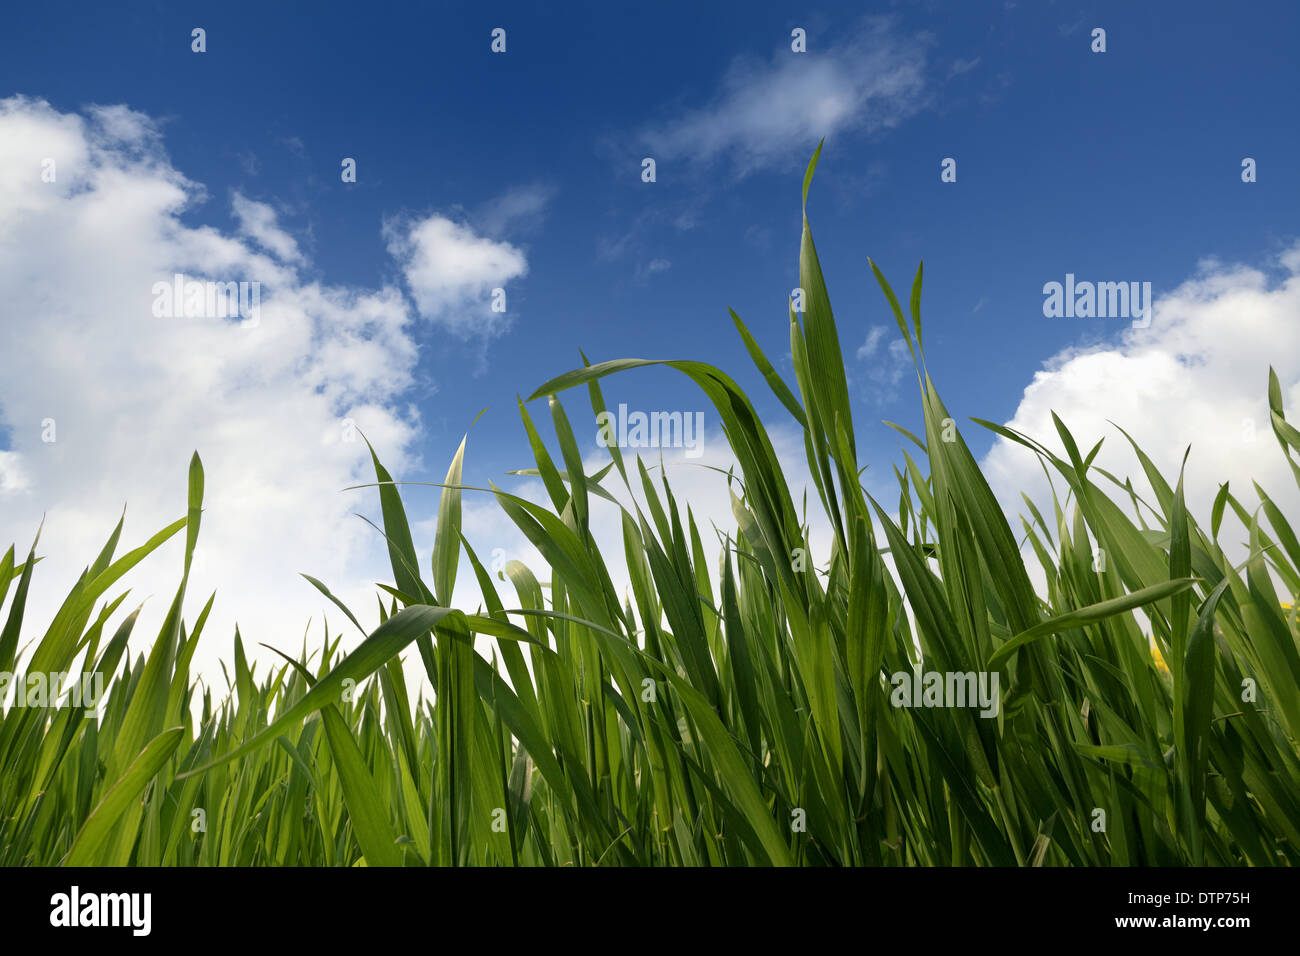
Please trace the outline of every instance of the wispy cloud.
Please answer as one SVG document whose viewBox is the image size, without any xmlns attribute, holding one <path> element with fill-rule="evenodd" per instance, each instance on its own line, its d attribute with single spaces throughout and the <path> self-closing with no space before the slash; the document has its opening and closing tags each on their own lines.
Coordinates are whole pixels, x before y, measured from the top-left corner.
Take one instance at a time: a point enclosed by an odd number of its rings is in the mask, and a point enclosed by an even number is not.
<svg viewBox="0 0 1300 956">
<path fill-rule="evenodd" d="M 671 268 L 671 262 L 664 258 L 657 257 L 650 260 L 646 263 L 637 267 L 635 274 L 635 278 L 640 282 L 644 282 L 648 280 L 651 275 L 667 271 Z"/>
<path fill-rule="evenodd" d="M 533 232 L 540 228 L 549 206 L 557 191 L 554 186 L 542 183 L 535 183 L 513 188 L 479 206 L 470 217 L 481 232 L 488 236 L 500 238 L 509 233 L 516 235 Z"/>
<path fill-rule="evenodd" d="M 866 339 L 856 352 L 856 358 L 861 361 L 870 358 L 877 350 L 883 338 L 886 331 L 886 327 L 882 325 L 878 325 L 872 327 L 869 331 Z"/>
<path fill-rule="evenodd" d="M 868 331 L 866 339 L 856 352 L 856 359 L 865 366 L 860 376 L 854 371 L 850 376 L 862 384 L 867 398 L 879 405 L 892 401 L 897 396 L 897 387 L 910 362 L 907 346 L 903 339 L 896 337 L 886 343 L 890 329 L 884 325 L 874 325 Z"/>
<path fill-rule="evenodd" d="M 612 263 L 630 259 L 647 261 L 656 257 L 651 252 L 646 236 L 652 230 L 669 226 L 680 232 L 686 232 L 698 226 L 697 212 L 692 209 L 680 209 L 674 204 L 654 204 L 641 210 L 629 226 L 617 233 L 597 236 L 595 240 L 595 255 L 598 262 Z"/>
<path fill-rule="evenodd" d="M 639 140 L 659 160 L 685 160 L 705 164 L 726 159 L 741 177 L 759 168 L 783 168 L 807 158 L 808 150 L 821 138 L 849 132 L 870 132 L 895 126 L 922 108 L 929 93 L 926 72 L 926 39 L 902 34 L 892 18 L 871 17 L 842 39 L 833 34 L 810 35 L 808 53 L 795 53 L 785 46 L 766 61 L 745 57 L 732 62 L 711 102 L 674 119 L 641 129 Z"/>
<path fill-rule="evenodd" d="M 1085 25 L 1086 20 L 1086 16 L 1081 15 L 1078 19 L 1071 23 L 1058 24 L 1058 33 L 1063 37 L 1072 35 Z"/>
</svg>

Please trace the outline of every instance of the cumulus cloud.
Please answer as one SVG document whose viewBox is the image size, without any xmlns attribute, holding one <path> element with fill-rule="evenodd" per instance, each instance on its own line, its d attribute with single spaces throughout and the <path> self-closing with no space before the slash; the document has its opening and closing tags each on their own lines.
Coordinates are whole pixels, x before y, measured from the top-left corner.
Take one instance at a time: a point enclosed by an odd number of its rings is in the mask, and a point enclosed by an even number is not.
<svg viewBox="0 0 1300 956">
<path fill-rule="evenodd" d="M 1150 327 L 1126 329 L 1118 344 L 1067 350 L 1054 357 L 1033 377 L 1009 425 L 1064 455 L 1050 415 L 1055 410 L 1085 452 L 1104 436 L 1105 443 L 1095 463 L 1120 478 L 1133 477 L 1134 488 L 1149 495 L 1149 487 L 1126 440 L 1109 421 L 1126 429 L 1166 476 L 1175 481 L 1186 447 L 1191 446 L 1185 489 L 1190 513 L 1206 524 L 1219 485 L 1225 481 L 1248 509 L 1256 499 L 1251 482 L 1256 480 L 1287 514 L 1300 511 L 1300 493 L 1268 423 L 1267 378 L 1270 364 L 1279 376 L 1289 417 L 1300 415 L 1300 246 L 1296 244 L 1263 268 L 1206 260 L 1195 275 L 1156 301 Z M 987 476 L 1006 507 L 1015 514 L 1024 508 L 1018 496 L 1022 489 L 1042 504 L 1048 493 L 1034 455 L 1019 446 L 999 438 L 983 462 Z"/>
<path fill-rule="evenodd" d="M 493 311 L 494 291 L 527 273 L 527 262 L 524 253 L 509 243 L 480 236 L 471 227 L 438 214 L 433 214 L 418 220 L 388 222 L 385 227 L 389 251 L 401 265 L 406 282 L 420 315 L 461 338 L 493 338 L 503 333 L 512 322 L 511 311 Z"/>
<path fill-rule="evenodd" d="M 0 539 L 25 549 L 45 519 L 24 640 L 32 639 L 108 536 L 126 502 L 125 550 L 185 513 L 187 460 L 197 448 L 206 469 L 205 508 L 186 618 L 191 621 L 212 589 L 218 597 L 196 665 L 219 674 L 211 662 L 228 655 L 236 618 L 252 651 L 257 640 L 290 649 L 300 644 L 309 615 L 319 623 L 324 601 L 296 573 L 304 570 L 329 582 L 344 599 L 363 610 L 373 607 L 373 581 L 391 579 L 381 539 L 351 512 L 373 512 L 374 495 L 341 488 L 373 479 L 360 429 L 395 472 L 414 468 L 419 418 L 403 401 L 418 354 L 410 331 L 416 319 L 398 287 L 362 289 L 302 281 L 293 265 L 304 259 L 267 205 L 235 196 L 236 235 L 181 221 L 205 193 L 170 164 L 154 121 L 124 107 L 92 108 L 81 114 L 59 112 L 41 100 L 0 99 L 0 298 L 7 306 L 0 327 L 0 437 Z M 155 287 L 180 273 L 193 282 L 260 282 L 260 319 L 256 323 L 158 310 Z M 129 607 L 151 596 L 136 631 L 137 650 L 151 641 L 180 578 L 180 541 L 175 539 L 128 575 Z M 521 272 L 522 258 L 501 259 Z"/>
<path fill-rule="evenodd" d="M 798 54 L 783 46 L 767 61 L 741 57 L 732 63 L 711 101 L 676 119 L 643 129 L 639 138 L 656 159 L 688 158 L 701 163 L 729 159 L 739 176 L 764 167 L 784 167 L 807 159 L 808 150 L 821 138 L 852 131 L 868 132 L 893 127 L 923 107 L 927 94 L 925 41 L 904 35 L 890 18 L 872 18 L 840 40 L 834 34 L 809 36 L 810 53 Z"/>
</svg>

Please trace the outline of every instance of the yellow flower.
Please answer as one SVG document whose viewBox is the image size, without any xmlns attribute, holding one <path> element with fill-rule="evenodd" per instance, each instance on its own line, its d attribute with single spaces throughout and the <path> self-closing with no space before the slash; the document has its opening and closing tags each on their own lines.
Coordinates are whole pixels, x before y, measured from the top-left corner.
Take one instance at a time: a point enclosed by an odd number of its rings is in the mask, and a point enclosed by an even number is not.
<svg viewBox="0 0 1300 956">
<path fill-rule="evenodd" d="M 1153 638 L 1150 642 L 1150 647 L 1151 655 L 1156 666 L 1159 671 L 1168 676 L 1170 672 L 1167 664 Z"/>
</svg>

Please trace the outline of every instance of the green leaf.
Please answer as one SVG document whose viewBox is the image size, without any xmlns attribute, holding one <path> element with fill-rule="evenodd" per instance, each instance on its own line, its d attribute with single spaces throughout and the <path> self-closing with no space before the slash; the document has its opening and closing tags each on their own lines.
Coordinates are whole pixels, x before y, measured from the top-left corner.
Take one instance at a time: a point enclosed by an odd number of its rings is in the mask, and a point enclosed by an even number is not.
<svg viewBox="0 0 1300 956">
<path fill-rule="evenodd" d="M 114 825 L 148 783 L 159 771 L 177 748 L 184 734 L 184 727 L 175 727 L 164 731 L 152 740 L 128 766 L 123 774 L 108 790 L 101 801 L 86 819 L 63 862 L 67 866 L 86 866 L 96 863 L 96 854 L 111 833 Z"/>
</svg>

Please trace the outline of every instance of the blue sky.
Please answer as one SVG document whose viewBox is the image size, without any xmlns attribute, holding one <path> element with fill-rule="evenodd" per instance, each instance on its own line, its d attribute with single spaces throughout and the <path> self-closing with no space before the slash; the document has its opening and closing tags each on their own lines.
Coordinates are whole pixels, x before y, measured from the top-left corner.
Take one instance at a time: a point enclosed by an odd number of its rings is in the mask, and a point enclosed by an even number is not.
<svg viewBox="0 0 1300 956">
<path fill-rule="evenodd" d="M 1065 278 L 1150 282 L 1158 301 L 1218 264 L 1247 263 L 1275 291 L 1299 231 L 1300 129 L 1294 121 L 1300 8 L 1291 3 L 920 3 L 797 5 L 751 2 L 728 4 L 446 5 L 212 4 L 38 4 L 8 10 L 0 50 L 0 96 L 47 103 L 45 120 L 118 104 L 149 120 L 151 133 L 119 150 L 146 149 L 197 188 L 175 218 L 188 229 L 249 237 L 231 197 L 262 203 L 298 249 L 293 284 L 401 293 L 413 358 L 395 371 L 392 391 L 366 394 L 404 424 L 381 454 L 405 462 L 402 478 L 437 480 L 475 414 L 465 475 L 478 483 L 530 462 L 513 400 L 588 357 L 704 358 L 734 375 L 774 423 L 788 420 L 753 369 L 726 313 L 734 307 L 790 381 L 785 300 L 797 282 L 801 174 L 815 145 L 827 138 L 808 208 L 849 365 L 862 458 L 887 492 L 899 442 L 881 418 L 916 427 L 914 386 L 890 346 L 899 336 L 865 260 L 871 255 L 903 296 L 921 258 L 929 368 L 954 414 L 1031 422 L 1025 390 L 1043 366 L 1082 353 L 1130 360 L 1145 353 L 1122 319 L 1045 319 L 1042 285 Z M 508 324 L 483 316 L 478 302 L 452 296 L 427 309 L 393 239 L 439 217 L 527 270 L 507 279 Z M 59 505 L 57 483 L 42 475 L 16 378 L 0 388 L 0 432 L 23 504 L 0 524 L 0 538 L 29 541 L 28 517 Z M 709 410 L 683 377 L 647 369 L 606 382 L 607 399 L 641 409 Z M 1230 370 L 1250 377 L 1244 392 L 1261 397 L 1269 354 L 1249 354 Z M 102 465 L 105 501 L 131 497 Z M 993 444 L 974 425 L 963 432 L 980 456 Z M 357 159 L 357 183 L 339 181 L 342 158 Z M 569 393 L 570 417 L 585 421 L 585 395 Z M 1241 182 L 1242 157 L 1258 161 L 1258 182 Z M 190 51 L 191 28 L 206 29 L 207 52 Z M 939 181 L 944 157 L 957 159 L 957 182 Z M 657 182 L 641 182 L 642 157 L 656 158 Z M 489 51 L 494 27 L 508 31 L 505 54 Z M 1106 29 L 1106 53 L 1090 51 L 1092 28 Z M 792 29 L 806 29 L 807 53 L 791 51 Z M 31 342 L 9 312 L 11 343 Z"/>
<path fill-rule="evenodd" d="M 742 144 L 707 162 L 686 155 L 659 159 L 656 184 L 640 182 L 641 130 L 716 103 L 726 68 L 742 56 L 775 68 L 791 58 L 789 31 L 808 29 L 808 61 L 852 41 L 861 20 L 835 7 L 746 4 L 575 5 L 562 15 L 543 4 L 370 9 L 312 4 L 102 5 L 26 5 L 11 12 L 0 86 L 73 110 L 87 103 L 123 103 L 164 121 L 165 145 L 177 168 L 209 189 L 213 200 L 189 212 L 194 222 L 230 224 L 223 194 L 232 188 L 282 209 L 281 226 L 306 240 L 319 275 L 330 282 L 378 285 L 394 272 L 379 226 L 388 215 L 479 209 L 512 188 L 539 186 L 553 191 L 540 223 L 517 240 L 528 256 L 529 275 L 511 289 L 515 323 L 491 343 L 424 336 L 417 393 L 435 472 L 480 408 L 492 409 L 475 432 L 475 460 L 505 466 L 520 434 L 512 398 L 575 364 L 579 346 L 593 357 L 707 357 L 748 383 L 757 381 L 725 311 L 734 307 L 774 356 L 788 353 L 784 298 L 796 283 L 800 172 L 818 138 L 807 135 L 746 176 Z M 926 260 L 930 363 L 952 406 L 989 418 L 1009 417 L 1037 364 L 1062 348 L 1120 325 L 1043 320 L 1041 285 L 1066 273 L 1151 280 L 1157 291 L 1178 282 L 1203 255 L 1257 260 L 1294 234 L 1300 128 L 1284 119 L 1300 80 L 1294 45 L 1300 12 L 1293 4 L 925 4 L 872 5 L 895 20 L 890 36 L 919 42 L 925 83 L 912 115 L 888 130 L 831 129 L 809 210 L 847 351 L 861 345 L 871 324 L 893 325 L 864 260 L 872 255 L 895 285 L 906 289 L 919 259 Z M 905 378 L 891 397 L 862 385 L 862 431 L 886 455 L 894 440 L 874 419 L 910 420 L 915 394 Z M 643 405 L 672 389 L 693 409 L 699 401 L 675 376 L 647 371 L 610 387 Z M 1247 154 L 1261 162 L 1260 182 L 1244 188 L 1238 165 Z M 337 166 L 344 155 L 358 159 L 358 183 L 341 184 Z M 189 51 L 192 25 L 207 29 L 208 53 Z M 940 183 L 939 161 L 957 158 L 958 183 Z M 1092 26 L 1107 28 L 1107 53 L 1090 53 Z M 507 53 L 490 53 L 490 29 L 507 28 Z M 656 259 L 672 265 L 647 277 L 642 272 Z M 601 251 L 627 237 L 621 256 Z"/>
</svg>

